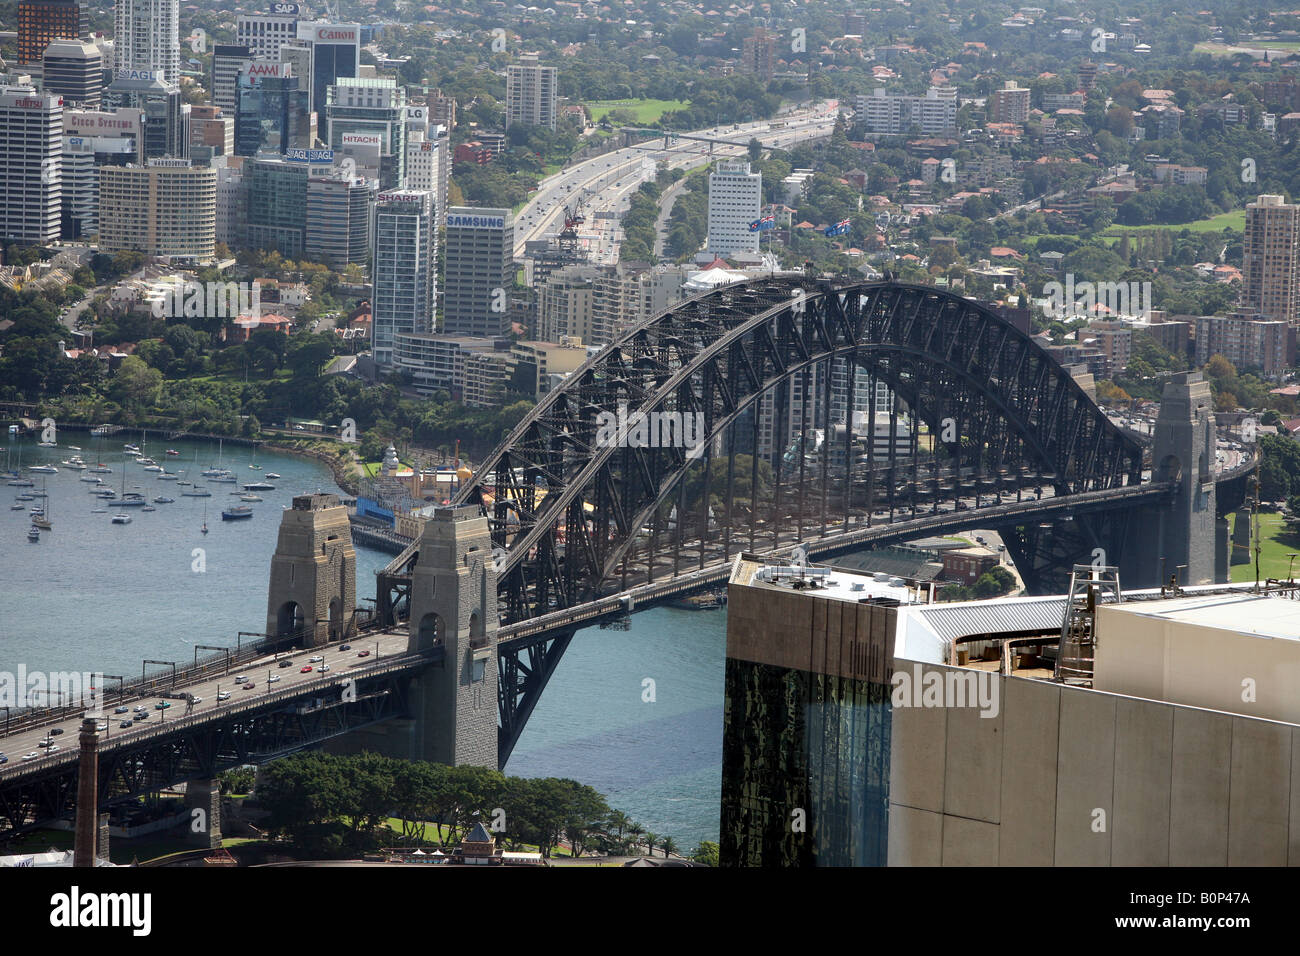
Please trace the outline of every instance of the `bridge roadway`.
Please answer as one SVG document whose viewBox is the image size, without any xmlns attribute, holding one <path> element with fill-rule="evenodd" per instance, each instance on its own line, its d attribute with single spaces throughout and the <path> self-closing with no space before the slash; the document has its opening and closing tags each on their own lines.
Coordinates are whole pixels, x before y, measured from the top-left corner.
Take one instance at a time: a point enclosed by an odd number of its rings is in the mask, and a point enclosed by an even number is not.
<svg viewBox="0 0 1300 956">
<path fill-rule="evenodd" d="M 857 548 L 941 532 L 990 527 L 1020 517 L 1044 519 L 1057 515 L 1078 513 L 1115 507 L 1118 503 L 1135 504 L 1145 501 L 1156 502 L 1174 493 L 1173 483 L 1147 483 L 1142 485 L 1071 495 L 980 506 L 962 511 L 948 511 L 880 524 L 865 524 L 851 530 L 798 540 L 792 535 L 778 546 L 753 553 L 788 558 L 794 545 L 803 545 L 809 559 L 831 556 Z M 746 549 L 738 548 L 730 559 L 665 580 L 637 585 L 617 594 L 499 628 L 498 647 L 535 641 L 540 636 L 622 613 L 630 602 L 632 610 L 706 586 L 719 584 L 728 579 L 735 555 Z"/>
<path fill-rule="evenodd" d="M 279 700 L 291 701 L 314 692 L 340 694 L 347 680 L 376 675 L 397 666 L 414 670 L 427 665 L 427 657 L 407 653 L 408 635 L 404 626 L 390 630 L 363 635 L 350 642 L 351 650 L 340 651 L 341 644 L 273 654 L 238 663 L 219 675 L 180 680 L 165 692 L 150 696 L 128 695 L 120 700 L 110 691 L 103 710 L 109 728 L 101 734 L 101 750 L 123 741 L 135 742 L 169 727 L 187 726 L 247 705 Z M 80 715 L 57 722 L 21 728 L 7 734 L 0 732 L 0 749 L 9 759 L 0 768 L 0 781 L 20 775 L 23 770 L 46 771 L 77 760 Z M 121 707 L 146 706 L 149 716 L 145 721 L 135 721 L 136 713 L 113 713 Z M 322 656 L 330 671 L 322 675 L 316 662 L 308 674 L 299 671 L 314 656 Z M 203 698 L 189 710 L 181 692 Z M 51 754 L 38 745 L 48 737 L 59 749 Z M 167 700 L 172 707 L 159 711 L 154 704 Z M 119 728 L 120 722 L 133 719 L 132 728 Z M 247 676 L 247 683 L 235 684 L 234 677 Z M 41 756 L 27 761 L 23 755 L 34 752 Z M 279 661 L 290 660 L 292 665 L 280 668 Z M 229 693 L 229 699 L 219 700 L 218 693 Z M 370 651 L 367 657 L 359 657 L 361 651 Z M 63 734 L 49 735 L 56 728 Z"/>
<path fill-rule="evenodd" d="M 217 675 L 181 677 L 165 691 L 153 695 L 108 693 L 103 712 L 109 724 L 101 739 L 101 749 L 162 736 L 169 727 L 177 730 L 240 710 L 253 709 L 281 700 L 287 704 L 310 695 L 339 694 L 347 680 L 397 670 L 417 670 L 429 664 L 428 656 L 407 652 L 408 634 L 404 623 L 390 629 L 364 634 L 348 642 L 350 649 L 344 652 L 339 644 L 268 654 L 234 664 Z M 941 532 L 993 526 L 1020 517 L 1046 518 L 1065 513 L 1078 513 L 1161 499 L 1171 493 L 1173 485 L 1148 483 L 1139 486 L 991 505 L 861 526 L 797 540 L 793 532 L 777 546 L 757 550 L 758 554 L 787 557 L 794 544 L 803 545 L 810 560 L 864 547 Z M 716 561 L 705 568 L 634 586 L 617 594 L 500 628 L 498 648 L 536 641 L 539 637 L 585 625 L 727 580 L 734 556 L 730 560 Z M 9 760 L 0 767 L 0 779 L 7 782 L 28 773 L 44 773 L 77 761 L 80 715 L 49 723 L 27 724 L 8 733 L 0 731 L 0 749 Z M 311 658 L 319 655 L 330 668 L 324 676 Z M 141 722 L 133 710 L 143 705 L 150 716 Z M 48 738 L 58 747 L 52 753 L 38 745 Z M 182 694 L 202 698 L 190 708 Z M 170 701 L 170 707 L 159 711 L 156 703 Z M 134 726 L 121 729 L 120 722 L 131 719 Z M 121 706 L 130 708 L 127 713 L 115 713 Z M 300 672 L 310 663 L 312 672 Z"/>
</svg>

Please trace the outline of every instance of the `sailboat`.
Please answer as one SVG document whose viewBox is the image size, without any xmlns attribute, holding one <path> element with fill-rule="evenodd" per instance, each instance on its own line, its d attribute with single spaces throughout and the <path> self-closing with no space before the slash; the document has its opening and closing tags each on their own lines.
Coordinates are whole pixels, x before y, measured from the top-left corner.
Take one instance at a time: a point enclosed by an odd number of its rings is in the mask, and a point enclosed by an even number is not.
<svg viewBox="0 0 1300 956">
<path fill-rule="evenodd" d="M 44 503 L 42 513 L 32 517 L 32 525 L 39 529 L 48 531 L 52 529 L 52 525 L 49 519 L 49 500 L 47 495 Z"/>
<path fill-rule="evenodd" d="M 254 445 L 253 459 L 253 463 L 250 463 L 248 467 L 253 470 L 261 470 L 261 465 L 256 463 L 256 445 Z"/>
<path fill-rule="evenodd" d="M 208 527 L 206 521 L 207 502 L 205 500 L 204 509 L 204 520 L 201 529 L 201 533 L 205 535 L 208 533 Z"/>
</svg>

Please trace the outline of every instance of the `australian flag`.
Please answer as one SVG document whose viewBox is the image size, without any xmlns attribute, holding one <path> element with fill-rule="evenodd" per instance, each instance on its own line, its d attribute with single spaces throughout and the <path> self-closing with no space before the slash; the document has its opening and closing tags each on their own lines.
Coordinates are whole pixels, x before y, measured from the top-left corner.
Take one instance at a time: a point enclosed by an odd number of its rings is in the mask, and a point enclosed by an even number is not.
<svg viewBox="0 0 1300 956">
<path fill-rule="evenodd" d="M 851 225 L 851 219 L 847 218 L 832 226 L 828 226 L 824 231 L 824 235 L 828 237 L 840 235 L 849 232 Z"/>
<path fill-rule="evenodd" d="M 749 231 L 754 232 L 771 229 L 775 229 L 775 218 L 774 214 L 769 214 L 749 223 Z"/>
</svg>

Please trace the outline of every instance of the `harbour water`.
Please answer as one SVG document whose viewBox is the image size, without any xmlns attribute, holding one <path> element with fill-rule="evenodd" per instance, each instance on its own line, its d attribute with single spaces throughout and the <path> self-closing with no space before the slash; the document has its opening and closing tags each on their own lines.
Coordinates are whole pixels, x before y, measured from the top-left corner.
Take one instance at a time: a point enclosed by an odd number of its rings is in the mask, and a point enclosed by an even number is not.
<svg viewBox="0 0 1300 956">
<path fill-rule="evenodd" d="M 34 488 L 0 487 L 0 670 L 76 670 L 139 677 L 144 659 L 192 663 L 197 645 L 236 646 L 238 632 L 264 630 L 267 580 L 281 515 L 294 495 L 318 490 L 340 492 L 325 466 L 307 459 L 258 451 L 254 470 L 252 448 L 182 440 L 145 446 L 143 453 L 213 492 L 210 498 L 183 497 L 177 481 L 160 481 L 123 451 L 123 442 L 141 442 L 124 431 L 101 442 L 84 432 L 63 432 L 57 448 L 40 448 L 31 440 L 7 442 L 12 463 L 21 449 L 23 466 L 47 462 L 59 468 L 57 475 L 28 474 Z M 568 777 L 591 785 L 653 833 L 672 837 L 683 850 L 718 837 L 725 612 L 658 609 L 632 615 L 630 631 L 587 629 L 575 635 L 505 769 L 515 775 Z M 78 453 L 90 465 L 101 460 L 114 470 L 98 477 L 120 495 L 124 486 L 149 496 L 153 513 L 100 501 L 62 461 Z M 222 521 L 220 510 L 242 502 L 232 491 L 269 473 L 281 474 L 273 491 L 258 491 L 252 520 Z M 374 596 L 374 574 L 391 556 L 357 546 L 358 600 Z M 53 528 L 29 543 L 30 510 L 44 500 Z M 238 478 L 238 484 L 210 483 L 198 473 L 219 461 Z M 24 502 L 24 511 L 10 510 L 17 496 L 45 489 L 49 498 Z M 123 509 L 133 522 L 115 526 L 110 519 Z M 156 495 L 176 498 L 173 504 L 152 504 Z M 181 453 L 165 458 L 166 447 Z"/>
</svg>

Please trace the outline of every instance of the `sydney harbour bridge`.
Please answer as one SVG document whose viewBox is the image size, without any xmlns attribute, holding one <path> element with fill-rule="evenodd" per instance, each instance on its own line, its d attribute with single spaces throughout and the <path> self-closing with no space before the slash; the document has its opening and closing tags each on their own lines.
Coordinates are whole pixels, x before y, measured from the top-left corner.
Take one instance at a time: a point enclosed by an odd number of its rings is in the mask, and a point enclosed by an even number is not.
<svg viewBox="0 0 1300 956">
<path fill-rule="evenodd" d="M 359 626 L 345 520 L 334 496 L 300 496 L 285 515 L 271 581 L 264 643 L 182 673 L 118 688 L 121 700 L 173 694 L 280 648 L 307 654 L 348 638 L 390 642 L 382 661 L 313 677 L 293 687 L 200 710 L 134 737 L 119 734 L 104 765 L 102 792 L 118 800 L 179 780 L 205 780 L 226 766 L 261 761 L 325 742 L 415 758 L 503 767 L 574 632 L 691 591 L 721 586 L 741 552 L 785 560 L 815 560 L 933 534 L 978 528 L 998 531 L 1031 593 L 1063 591 L 1073 563 L 1116 565 L 1126 587 L 1227 580 L 1226 514 L 1242 505 L 1252 460 L 1226 474 L 1213 472 L 1216 437 L 1208 385 L 1194 372 L 1167 381 L 1152 442 L 1116 427 L 1092 398 L 1090 378 L 1063 367 L 1029 336 L 985 305 L 930 286 L 776 274 L 697 295 L 621 335 L 545 396 L 481 465 L 448 507 L 436 509 L 420 537 L 378 574 L 375 613 Z M 76 756 L 71 753 L 29 766 L 0 768 L 0 819 L 16 830 L 65 809 L 75 790 Z M 51 710 L 17 720 L 39 727 L 74 717 Z M 896 404 L 882 413 L 879 383 Z M 864 427 L 846 427 L 857 410 Z"/>
</svg>

